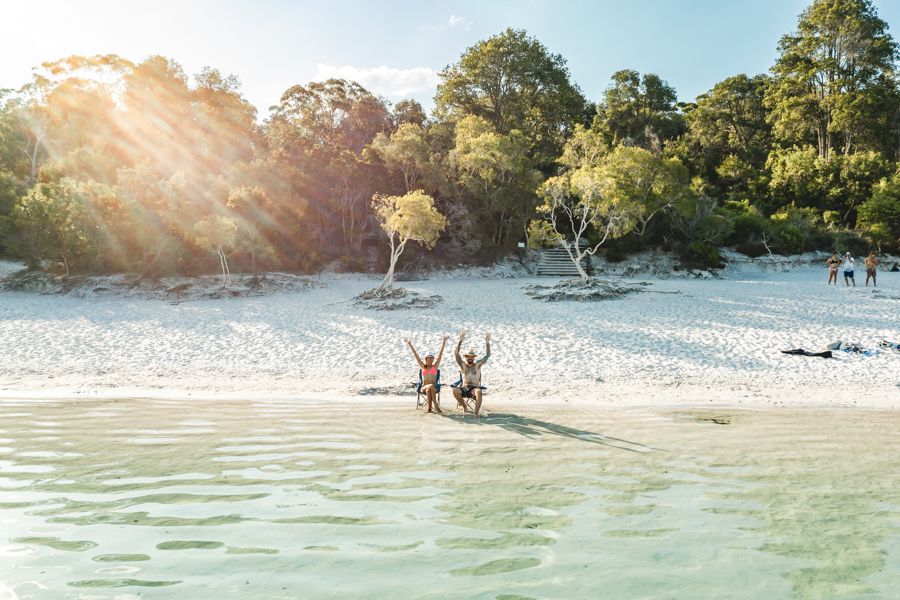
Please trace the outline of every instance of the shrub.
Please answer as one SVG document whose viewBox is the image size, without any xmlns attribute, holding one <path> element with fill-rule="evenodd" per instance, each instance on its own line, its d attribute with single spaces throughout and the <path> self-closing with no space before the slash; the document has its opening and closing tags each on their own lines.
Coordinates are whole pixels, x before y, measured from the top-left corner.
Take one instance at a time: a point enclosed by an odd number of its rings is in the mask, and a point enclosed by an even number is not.
<svg viewBox="0 0 900 600">
<path fill-rule="evenodd" d="M 881 249 L 900 249 L 900 172 L 889 179 L 885 178 L 876 185 L 872 197 L 860 205 L 858 212 L 858 219 L 857 226 Z"/>
<path fill-rule="evenodd" d="M 774 239 L 775 248 L 779 254 L 786 255 L 799 254 L 803 252 L 806 244 L 807 237 L 805 232 L 797 225 L 790 223 L 779 223 L 774 227 L 775 241 Z"/>
<path fill-rule="evenodd" d="M 341 255 L 338 260 L 337 271 L 341 273 L 360 273 L 368 271 L 366 256 L 358 254 L 356 255 Z"/>
<path fill-rule="evenodd" d="M 707 242 L 693 242 L 684 247 L 681 254 L 681 259 L 684 266 L 691 268 L 719 268 L 723 266 L 723 262 L 720 255 L 719 250 L 715 245 Z"/>
<path fill-rule="evenodd" d="M 563 237 L 555 231 L 552 224 L 548 221 L 540 219 L 536 219 L 529 222 L 527 230 L 528 238 L 528 248 L 533 249 L 551 248 L 558 245 L 563 241 Z"/>
</svg>

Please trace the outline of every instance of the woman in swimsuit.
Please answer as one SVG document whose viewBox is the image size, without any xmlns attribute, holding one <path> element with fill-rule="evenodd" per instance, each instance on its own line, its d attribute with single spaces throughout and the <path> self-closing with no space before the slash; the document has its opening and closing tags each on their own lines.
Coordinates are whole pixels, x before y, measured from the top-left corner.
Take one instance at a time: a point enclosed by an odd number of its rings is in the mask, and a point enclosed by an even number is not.
<svg viewBox="0 0 900 600">
<path fill-rule="evenodd" d="M 836 252 L 825 262 L 829 269 L 829 275 L 828 284 L 830 285 L 833 281 L 835 285 L 837 285 L 838 275 L 838 268 L 841 262 Z"/>
<path fill-rule="evenodd" d="M 439 387 L 438 378 L 438 372 L 446 343 L 449 337 L 445 335 L 442 342 L 440 350 L 436 358 L 431 354 L 426 354 L 424 362 L 420 357 L 409 339 L 404 340 L 407 344 L 412 352 L 420 368 L 422 384 L 420 389 L 426 395 L 427 403 L 427 412 L 433 412 L 442 413 L 436 399 L 436 395 Z"/>
</svg>

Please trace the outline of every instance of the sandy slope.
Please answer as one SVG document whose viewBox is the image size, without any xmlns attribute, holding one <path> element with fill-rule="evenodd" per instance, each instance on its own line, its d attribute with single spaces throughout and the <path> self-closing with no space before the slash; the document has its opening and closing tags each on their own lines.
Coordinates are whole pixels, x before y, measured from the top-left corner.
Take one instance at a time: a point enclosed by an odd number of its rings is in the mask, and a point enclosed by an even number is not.
<svg viewBox="0 0 900 600">
<path fill-rule="evenodd" d="M 493 355 L 485 374 L 490 403 L 533 402 L 619 404 L 696 403 L 900 406 L 900 352 L 884 352 L 872 357 L 841 354 L 837 360 L 782 356 L 780 348 L 801 347 L 816 350 L 837 339 L 857 341 L 871 347 L 880 339 L 900 340 L 900 273 L 881 273 L 879 291 L 825 287 L 825 269 L 805 268 L 788 274 L 733 270 L 724 280 L 651 279 L 650 291 L 619 300 L 596 303 L 543 303 L 526 298 L 520 289 L 535 279 L 437 279 L 407 284 L 410 288 L 445 298 L 436 310 L 377 312 L 354 307 L 348 299 L 376 282 L 362 277 L 325 278 L 323 289 L 253 298 L 197 301 L 173 305 L 160 301 L 115 297 L 84 298 L 0 293 L 0 392 L 4 396 L 188 394 L 204 397 L 261 395 L 300 397 L 353 395 L 380 401 L 410 392 L 406 384 L 414 378 L 415 367 L 401 340 L 409 335 L 420 350 L 436 350 L 442 333 L 468 329 L 479 352 L 484 330 L 494 335 Z M 447 350 L 444 380 L 455 378 L 451 347 Z"/>
</svg>

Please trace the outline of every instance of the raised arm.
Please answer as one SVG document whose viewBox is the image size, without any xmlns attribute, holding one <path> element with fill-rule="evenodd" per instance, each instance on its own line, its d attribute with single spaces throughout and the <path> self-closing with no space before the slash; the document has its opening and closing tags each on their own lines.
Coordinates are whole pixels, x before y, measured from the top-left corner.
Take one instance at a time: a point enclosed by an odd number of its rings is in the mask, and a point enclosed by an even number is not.
<svg viewBox="0 0 900 600">
<path fill-rule="evenodd" d="M 413 354 L 416 360 L 420 367 L 420 368 L 424 368 L 424 364 L 414 347 L 409 339 L 404 340 L 409 347 Z"/>
<path fill-rule="evenodd" d="M 484 356 L 478 361 L 481 365 L 485 364 L 489 358 L 491 353 L 490 346 L 490 341 L 491 337 L 490 333 L 486 333 L 485 336 L 486 351 Z"/>
<path fill-rule="evenodd" d="M 438 368 L 441 362 L 445 347 L 449 336 L 445 335 L 443 338 L 441 346 L 438 354 L 435 360 L 435 364 Z"/>
<path fill-rule="evenodd" d="M 464 363 L 460 354 L 462 344 L 465 338 L 465 331 L 460 332 L 458 343 L 455 348 L 455 354 L 454 352 L 455 359 L 459 366 L 463 367 Z"/>
</svg>

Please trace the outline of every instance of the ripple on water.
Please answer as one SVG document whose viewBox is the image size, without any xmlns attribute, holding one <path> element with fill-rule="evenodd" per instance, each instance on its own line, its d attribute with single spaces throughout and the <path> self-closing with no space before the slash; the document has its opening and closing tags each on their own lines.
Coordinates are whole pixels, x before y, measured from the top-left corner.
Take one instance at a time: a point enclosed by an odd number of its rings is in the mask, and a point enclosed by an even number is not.
<svg viewBox="0 0 900 600">
<path fill-rule="evenodd" d="M 273 548 L 255 547 L 239 547 L 229 546 L 226 550 L 226 554 L 240 555 L 241 554 L 260 554 L 271 555 L 278 554 L 279 550 Z"/>
<path fill-rule="evenodd" d="M 199 549 L 217 549 L 225 546 L 224 542 L 210 541 L 180 540 L 163 542 L 156 545 L 156 548 L 162 550 L 176 550 Z"/>
<path fill-rule="evenodd" d="M 133 562 L 148 561 L 150 560 L 150 556 L 143 554 L 103 554 L 92 557 L 92 560 L 99 562 Z"/>
<path fill-rule="evenodd" d="M 68 582 L 69 586 L 77 588 L 110 588 L 133 587 L 163 587 L 175 585 L 182 583 L 182 580 L 151 580 L 129 579 L 94 579 L 92 580 L 81 580 Z"/>
<path fill-rule="evenodd" d="M 454 576 L 480 576 L 493 575 L 533 568 L 538 566 L 542 563 L 539 559 L 531 558 L 511 558 L 507 559 L 500 559 L 491 561 L 470 567 L 450 570 L 450 574 Z"/>
<path fill-rule="evenodd" d="M 35 545 L 48 547 L 56 550 L 72 552 L 81 552 L 98 547 L 97 543 L 88 540 L 76 541 L 63 540 L 58 537 L 20 537 L 9 540 L 14 543 Z"/>
</svg>

